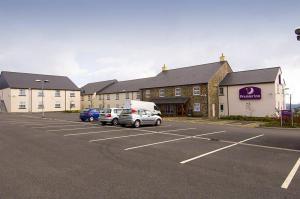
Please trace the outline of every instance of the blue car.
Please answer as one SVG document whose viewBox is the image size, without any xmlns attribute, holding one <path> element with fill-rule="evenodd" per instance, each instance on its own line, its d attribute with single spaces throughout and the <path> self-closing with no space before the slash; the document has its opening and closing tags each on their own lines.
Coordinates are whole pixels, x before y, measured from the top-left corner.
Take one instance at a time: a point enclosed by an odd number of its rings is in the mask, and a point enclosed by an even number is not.
<svg viewBox="0 0 300 199">
<path fill-rule="evenodd" d="M 83 121 L 87 121 L 87 119 L 90 123 L 91 122 L 95 120 L 98 120 L 99 119 L 100 111 L 99 111 L 96 109 L 91 108 L 89 109 L 85 109 L 80 112 L 80 119 Z"/>
</svg>

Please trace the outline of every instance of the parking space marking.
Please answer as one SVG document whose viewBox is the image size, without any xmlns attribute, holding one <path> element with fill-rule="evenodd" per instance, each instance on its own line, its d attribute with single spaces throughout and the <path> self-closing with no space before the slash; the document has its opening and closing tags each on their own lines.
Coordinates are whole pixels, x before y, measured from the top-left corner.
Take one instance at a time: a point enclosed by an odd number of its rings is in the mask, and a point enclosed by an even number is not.
<svg viewBox="0 0 300 199">
<path fill-rule="evenodd" d="M 286 189 L 288 189 L 289 186 L 297 171 L 300 165 L 300 157 L 297 162 L 296 162 L 294 166 L 285 180 L 282 185 L 281 188 Z"/>
<path fill-rule="evenodd" d="M 184 164 L 192 161 L 206 156 L 220 151 L 233 147 L 237 145 L 248 141 L 251 140 L 264 136 L 264 134 L 262 134 L 257 136 L 256 136 L 246 139 L 230 145 L 228 146 L 223 147 L 209 152 L 204 154 L 202 154 L 198 156 L 182 161 L 179 163 Z"/>
<path fill-rule="evenodd" d="M 63 135 L 65 136 L 74 136 L 83 135 L 96 134 L 108 132 L 122 131 L 124 129 L 118 129 L 114 130 L 110 130 L 100 131 L 88 132 L 80 133 L 68 134 Z"/>
<path fill-rule="evenodd" d="M 92 124 L 59 124 L 57 125 L 48 125 L 31 127 L 34 129 L 38 129 L 53 128 L 65 127 L 69 127 L 76 126 L 74 127 L 78 126 L 76 127 L 81 126 L 96 126 Z"/>
<path fill-rule="evenodd" d="M 69 129 L 71 128 L 63 129 L 52 129 L 46 131 L 51 132 L 68 131 L 77 130 L 89 129 L 100 128 L 98 127 L 87 127 L 83 128 L 73 128 Z"/>
<path fill-rule="evenodd" d="M 112 137 L 108 138 L 97 139 L 95 140 L 91 140 L 88 142 L 97 142 L 99 141 L 110 140 L 124 138 L 139 136 L 147 135 L 156 134 L 158 133 L 156 132 L 153 132 L 149 133 L 137 134 L 125 136 Z"/>
<path fill-rule="evenodd" d="M 223 133 L 226 131 L 217 131 L 219 132 L 214 132 L 202 134 L 191 136 L 186 136 L 182 138 L 180 138 L 169 140 L 153 143 L 143 145 L 132 147 L 130 147 L 123 150 L 130 150 L 139 148 L 143 148 L 144 147 L 156 145 L 165 143 L 174 142 L 180 140 L 189 139 L 201 136 L 214 134 Z M 185 135 L 181 135 L 179 136 L 183 136 Z M 162 132 L 157 132 L 160 133 Z M 174 134 L 177 135 L 179 134 Z M 173 133 L 172 135 L 174 135 Z"/>
</svg>

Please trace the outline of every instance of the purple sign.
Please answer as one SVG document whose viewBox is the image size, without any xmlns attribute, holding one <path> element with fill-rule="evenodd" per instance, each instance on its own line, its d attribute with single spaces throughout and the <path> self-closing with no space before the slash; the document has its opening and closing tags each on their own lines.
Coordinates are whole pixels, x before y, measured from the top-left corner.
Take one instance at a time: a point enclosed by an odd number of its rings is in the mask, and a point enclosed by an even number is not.
<svg viewBox="0 0 300 199">
<path fill-rule="evenodd" d="M 261 99 L 261 89 L 257 87 L 244 87 L 239 90 L 239 99 L 242 100 L 256 100 Z"/>
<path fill-rule="evenodd" d="M 291 110 L 281 110 L 281 116 L 284 117 L 288 117 L 288 118 L 292 116 L 292 114 Z"/>
</svg>

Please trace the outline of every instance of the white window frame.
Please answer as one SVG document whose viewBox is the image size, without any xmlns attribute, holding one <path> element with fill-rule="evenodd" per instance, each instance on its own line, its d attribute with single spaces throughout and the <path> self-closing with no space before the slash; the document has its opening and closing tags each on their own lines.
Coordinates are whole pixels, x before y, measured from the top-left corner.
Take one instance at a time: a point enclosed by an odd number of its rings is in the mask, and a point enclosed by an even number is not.
<svg viewBox="0 0 300 199">
<path fill-rule="evenodd" d="M 107 96 L 107 98 L 105 99 L 110 100 L 110 94 L 107 94 L 106 98 Z"/>
<path fill-rule="evenodd" d="M 159 97 L 165 97 L 165 89 L 159 89 Z"/>
<path fill-rule="evenodd" d="M 201 112 L 201 104 L 199 103 L 194 103 L 194 107 L 193 108 L 194 112 Z"/>
<path fill-rule="evenodd" d="M 200 90 L 200 86 L 194 86 L 193 89 L 193 95 L 196 96 L 200 96 L 201 92 Z"/>
<path fill-rule="evenodd" d="M 119 93 L 116 93 L 116 98 L 114 99 L 119 100 Z"/>
<path fill-rule="evenodd" d="M 38 95 L 36 96 L 41 97 L 45 97 L 43 90 L 39 90 L 38 93 Z"/>
<path fill-rule="evenodd" d="M 223 114 L 224 110 L 224 104 L 222 102 L 220 105 L 220 112 L 222 112 Z M 223 111 L 221 107 L 223 106 Z"/>
<path fill-rule="evenodd" d="M 26 89 L 19 89 L 19 96 L 26 96 Z"/>
<path fill-rule="evenodd" d="M 150 91 L 149 89 L 145 91 L 145 96 L 146 98 L 150 98 L 151 94 L 151 89 Z"/>
<path fill-rule="evenodd" d="M 137 92 L 136 95 L 136 99 L 140 99 L 140 92 Z"/>
<path fill-rule="evenodd" d="M 55 92 L 54 96 L 57 97 L 61 97 L 60 92 L 60 90 L 55 90 Z"/>
<path fill-rule="evenodd" d="M 176 89 L 175 87 L 175 96 L 181 96 L 181 88 L 177 87 Z"/>
<path fill-rule="evenodd" d="M 81 96 L 81 101 L 84 101 L 84 96 Z"/>
<path fill-rule="evenodd" d="M 88 101 L 91 101 L 91 95 L 88 95 Z"/>
<path fill-rule="evenodd" d="M 27 109 L 26 106 L 26 101 L 20 101 L 19 104 L 19 109 Z"/>
<path fill-rule="evenodd" d="M 70 101 L 70 109 L 77 107 L 76 106 L 75 102 L 74 101 Z"/>
<path fill-rule="evenodd" d="M 56 101 L 54 107 L 55 108 L 61 108 L 61 103 L 58 101 Z"/>
<path fill-rule="evenodd" d="M 44 106 L 42 101 L 39 101 L 38 104 L 38 109 L 43 109 L 43 105 Z"/>
<path fill-rule="evenodd" d="M 130 99 L 130 94 L 131 93 L 127 92 L 125 94 L 125 99 Z"/>
<path fill-rule="evenodd" d="M 75 92 L 70 92 L 70 97 L 75 97 Z"/>
<path fill-rule="evenodd" d="M 219 96 L 224 96 L 224 87 L 219 87 Z M 222 89 L 222 93 L 221 91 Z"/>
</svg>

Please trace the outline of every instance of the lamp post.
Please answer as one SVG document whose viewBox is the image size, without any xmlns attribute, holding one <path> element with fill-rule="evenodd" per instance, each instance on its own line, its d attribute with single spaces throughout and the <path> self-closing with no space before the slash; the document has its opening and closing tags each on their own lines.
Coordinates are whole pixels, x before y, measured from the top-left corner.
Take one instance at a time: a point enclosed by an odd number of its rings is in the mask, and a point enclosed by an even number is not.
<svg viewBox="0 0 300 199">
<path fill-rule="evenodd" d="M 50 81 L 48 80 L 35 80 L 35 82 L 40 82 L 41 83 L 42 91 L 42 118 L 45 118 L 44 109 L 44 87 L 45 83 L 48 83 Z"/>
<path fill-rule="evenodd" d="M 292 127 L 293 125 L 293 117 L 292 104 L 292 96 L 291 91 L 289 94 L 285 94 L 285 95 L 289 95 L 290 102 L 289 107 L 289 109 L 291 113 L 291 117 Z M 289 90 L 289 88 L 285 88 L 284 90 Z"/>
<path fill-rule="evenodd" d="M 298 28 L 295 30 L 295 34 L 297 35 L 297 40 L 300 41 L 300 28 Z"/>
</svg>

